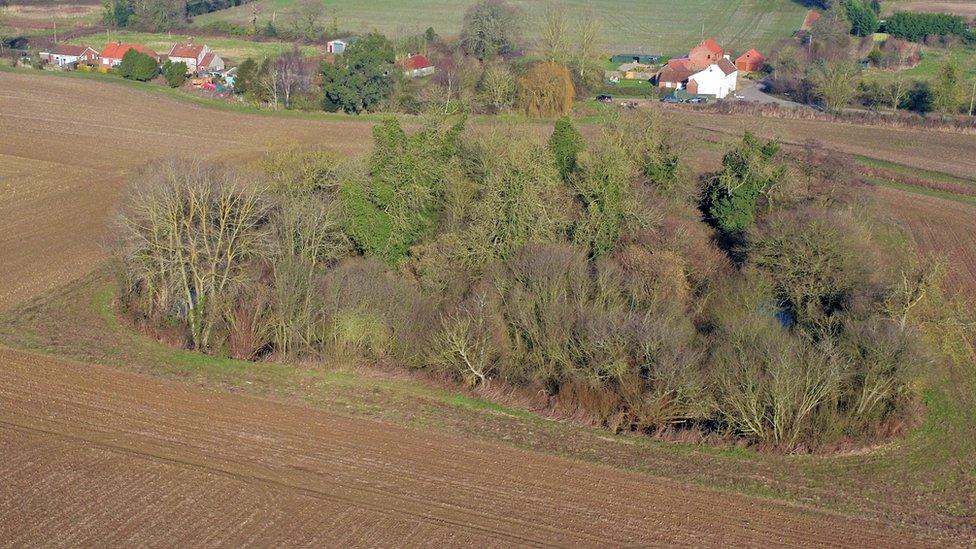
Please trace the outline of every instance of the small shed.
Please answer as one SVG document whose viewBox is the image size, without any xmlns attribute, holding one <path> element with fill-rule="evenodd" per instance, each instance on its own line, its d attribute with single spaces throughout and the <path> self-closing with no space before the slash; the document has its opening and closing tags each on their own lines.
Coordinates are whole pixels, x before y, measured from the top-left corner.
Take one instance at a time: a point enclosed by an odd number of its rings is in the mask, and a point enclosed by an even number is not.
<svg viewBox="0 0 976 549">
<path fill-rule="evenodd" d="M 348 45 L 347 41 L 337 39 L 326 42 L 326 48 L 327 52 L 331 54 L 342 54 Z"/>
<path fill-rule="evenodd" d="M 765 57 L 755 49 L 750 49 L 750 50 L 738 57 L 735 62 L 735 66 L 739 71 L 746 72 L 760 72 L 765 65 L 766 61 Z"/>
<path fill-rule="evenodd" d="M 615 54 L 611 58 L 611 62 L 617 64 L 632 63 L 636 63 L 644 65 L 652 64 L 656 64 L 660 62 L 661 56 L 659 55 L 632 53 Z"/>
</svg>

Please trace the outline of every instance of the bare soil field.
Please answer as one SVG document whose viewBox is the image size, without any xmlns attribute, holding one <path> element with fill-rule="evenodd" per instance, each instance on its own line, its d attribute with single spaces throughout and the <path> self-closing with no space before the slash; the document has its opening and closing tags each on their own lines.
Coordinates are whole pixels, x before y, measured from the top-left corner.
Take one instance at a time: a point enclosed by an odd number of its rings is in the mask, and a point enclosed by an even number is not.
<svg viewBox="0 0 976 549">
<path fill-rule="evenodd" d="M 894 189 L 878 188 L 878 197 L 892 217 L 912 235 L 921 250 L 946 258 L 947 280 L 952 287 L 972 299 L 976 298 L 976 206 L 951 201 L 936 197 L 910 193 Z"/>
<path fill-rule="evenodd" d="M 866 156 L 923 169 L 967 178 L 976 172 L 976 136 L 960 133 L 911 129 L 885 128 L 809 120 L 797 120 L 676 111 L 672 111 L 673 118 L 683 126 L 699 132 L 718 133 L 733 137 L 741 136 L 744 129 L 760 135 L 796 145 L 814 142 L 821 146 L 851 154 Z"/>
<path fill-rule="evenodd" d="M 214 157 L 254 154 L 275 139 L 292 139 L 329 146 L 348 153 L 368 145 L 369 124 L 334 121 L 324 122 L 248 115 L 211 110 L 197 105 L 166 100 L 139 90 L 82 79 L 34 76 L 0 71 L 0 269 L 0 309 L 81 276 L 103 261 L 102 239 L 105 225 L 129 170 L 152 159 L 169 156 Z"/>
<path fill-rule="evenodd" d="M 72 545 L 240 545 L 244 544 L 375 545 L 661 545 L 877 546 L 916 545 L 919 541 L 885 525 L 817 513 L 764 500 L 701 490 L 643 475 L 362 420 L 350 419 L 239 395 L 207 393 L 176 384 L 101 367 L 0 349 L 5 382 L 0 388 L 0 439 L 6 456 L 0 465 L 0 540 L 15 546 L 43 544 Z"/>
</svg>

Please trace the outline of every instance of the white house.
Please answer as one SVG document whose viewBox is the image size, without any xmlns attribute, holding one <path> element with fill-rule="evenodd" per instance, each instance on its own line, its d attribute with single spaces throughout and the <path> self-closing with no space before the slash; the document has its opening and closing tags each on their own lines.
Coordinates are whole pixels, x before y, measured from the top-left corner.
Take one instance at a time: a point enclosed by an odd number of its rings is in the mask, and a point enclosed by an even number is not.
<svg viewBox="0 0 976 549">
<path fill-rule="evenodd" d="M 174 44 L 168 54 L 168 58 L 172 63 L 182 62 L 186 64 L 189 73 L 211 72 L 222 71 L 225 65 L 223 60 L 212 51 L 207 45 L 195 44 L 190 42 L 183 44 Z"/>
<path fill-rule="evenodd" d="M 39 53 L 42 60 L 60 67 L 73 65 L 81 63 L 93 64 L 99 59 L 99 53 L 90 47 L 81 45 L 63 44 L 57 44 L 50 49 Z"/>
<path fill-rule="evenodd" d="M 736 90 L 738 72 L 735 66 L 727 56 L 715 63 L 689 76 L 685 87 L 688 93 L 695 95 L 709 95 L 721 100 Z"/>
<path fill-rule="evenodd" d="M 327 49 L 327 53 L 336 54 L 342 54 L 348 45 L 346 41 L 337 39 L 326 42 Z"/>
</svg>

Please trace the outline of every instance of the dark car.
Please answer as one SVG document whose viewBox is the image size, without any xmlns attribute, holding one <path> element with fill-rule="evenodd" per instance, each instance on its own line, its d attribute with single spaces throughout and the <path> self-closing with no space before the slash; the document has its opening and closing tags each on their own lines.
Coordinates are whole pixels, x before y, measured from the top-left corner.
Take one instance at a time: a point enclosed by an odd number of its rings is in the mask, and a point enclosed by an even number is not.
<svg viewBox="0 0 976 549">
<path fill-rule="evenodd" d="M 687 100 L 687 103 L 696 104 L 702 104 L 707 103 L 707 98 L 703 97 L 694 97 Z"/>
<path fill-rule="evenodd" d="M 606 94 L 601 94 L 596 97 L 597 102 L 598 101 L 604 103 L 612 103 L 613 100 L 611 96 Z"/>
<path fill-rule="evenodd" d="M 671 95 L 665 97 L 660 101 L 667 103 L 680 103 L 684 102 L 681 98 Z"/>
</svg>

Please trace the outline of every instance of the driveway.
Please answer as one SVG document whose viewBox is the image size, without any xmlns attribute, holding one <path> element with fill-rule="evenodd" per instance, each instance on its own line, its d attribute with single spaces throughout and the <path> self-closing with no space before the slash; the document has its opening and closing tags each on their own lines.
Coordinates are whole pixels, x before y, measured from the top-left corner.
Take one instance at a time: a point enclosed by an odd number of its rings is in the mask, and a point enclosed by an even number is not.
<svg viewBox="0 0 976 549">
<path fill-rule="evenodd" d="M 743 96 L 741 100 L 763 104 L 776 104 L 782 107 L 797 108 L 809 108 L 809 106 L 775 97 L 767 94 L 763 92 L 764 87 L 763 83 L 747 79 L 740 78 L 737 87 L 736 95 Z"/>
</svg>

